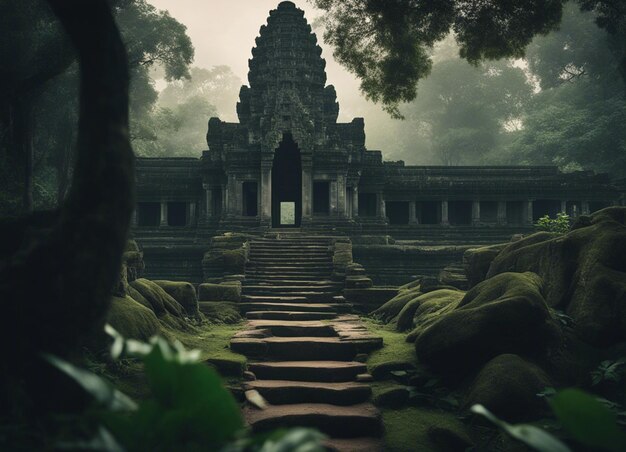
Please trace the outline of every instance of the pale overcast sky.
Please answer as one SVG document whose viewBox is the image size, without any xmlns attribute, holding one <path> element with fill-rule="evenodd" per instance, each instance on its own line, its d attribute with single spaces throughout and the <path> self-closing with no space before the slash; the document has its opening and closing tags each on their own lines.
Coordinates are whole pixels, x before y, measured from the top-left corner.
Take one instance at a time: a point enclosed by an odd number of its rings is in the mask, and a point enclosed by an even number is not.
<svg viewBox="0 0 626 452">
<path fill-rule="evenodd" d="M 218 65 L 228 65 L 247 85 L 248 61 L 261 25 L 265 24 L 270 10 L 276 8 L 281 0 L 147 0 L 159 9 L 168 10 L 172 16 L 185 25 L 195 48 L 195 66 L 208 68 Z M 331 49 L 323 43 L 322 30 L 316 30 L 319 42 L 323 49 L 323 57 L 327 62 L 328 84 L 333 84 L 337 89 L 340 106 L 340 121 L 349 121 L 356 116 L 363 116 L 362 106 L 365 101 L 361 99 L 358 89 L 358 80 L 334 61 Z M 305 16 L 310 24 L 320 13 L 305 0 L 295 0 L 296 6 L 305 11 Z"/>
</svg>

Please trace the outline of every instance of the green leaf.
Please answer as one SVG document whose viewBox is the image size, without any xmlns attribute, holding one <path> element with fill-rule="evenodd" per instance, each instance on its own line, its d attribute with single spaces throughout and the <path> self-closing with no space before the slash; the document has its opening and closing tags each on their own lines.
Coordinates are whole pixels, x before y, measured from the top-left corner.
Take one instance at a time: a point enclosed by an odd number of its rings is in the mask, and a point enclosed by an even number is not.
<svg viewBox="0 0 626 452">
<path fill-rule="evenodd" d="M 610 451 L 621 451 L 626 450 L 626 433 L 620 429 L 617 423 L 617 416 L 593 396 L 578 389 L 566 389 L 556 394 L 549 402 L 557 418 L 568 433 L 579 442 L 587 446 L 599 448 Z"/>
<path fill-rule="evenodd" d="M 127 396 L 110 385 L 107 381 L 96 375 L 88 371 L 82 369 L 64 360 L 53 355 L 44 354 L 44 359 L 70 377 L 75 381 L 87 392 L 92 395 L 97 402 L 103 407 L 113 411 L 131 411 L 137 408 L 136 404 Z"/>
<path fill-rule="evenodd" d="M 400 371 L 391 371 L 390 373 L 394 376 L 399 377 L 403 377 L 407 375 L 407 372 L 403 370 L 398 370 Z"/>
<path fill-rule="evenodd" d="M 514 438 L 524 443 L 530 447 L 540 452 L 571 452 L 568 446 L 552 435 L 541 429 L 532 425 L 524 424 L 511 425 L 506 422 L 501 420 L 494 415 L 482 405 L 478 404 L 471 407 L 471 411 L 475 413 L 483 416 Z"/>
<path fill-rule="evenodd" d="M 259 452 L 323 452 L 327 450 L 321 443 L 325 436 L 316 430 L 300 428 L 296 428 L 287 431 L 278 438 L 271 438 L 266 441 Z"/>
</svg>

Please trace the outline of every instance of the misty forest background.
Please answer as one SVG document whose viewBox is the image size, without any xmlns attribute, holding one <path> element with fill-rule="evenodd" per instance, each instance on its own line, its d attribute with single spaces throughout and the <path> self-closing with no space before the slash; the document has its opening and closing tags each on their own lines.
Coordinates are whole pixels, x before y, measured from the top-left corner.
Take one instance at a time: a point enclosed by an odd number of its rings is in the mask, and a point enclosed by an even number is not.
<svg viewBox="0 0 626 452">
<path fill-rule="evenodd" d="M 567 3 L 559 30 L 535 38 L 528 48 L 524 59 L 487 62 L 474 66 L 459 57 L 459 49 L 452 34 L 432 48 L 433 67 L 430 75 L 418 83 L 418 99 L 400 106 L 399 112 L 405 119 L 394 119 L 378 105 L 361 99 L 350 101 L 349 109 L 366 119 L 368 149 L 382 149 L 387 160 L 403 160 L 408 164 L 437 165 L 513 165 L 538 164 L 557 165 L 564 171 L 591 170 L 610 173 L 617 178 L 626 178 L 626 105 L 624 79 L 618 74 L 623 36 L 610 35 L 596 24 L 593 13 L 581 12 L 577 4 Z M 158 10 L 146 2 L 123 0 L 115 7 L 116 19 L 128 49 L 131 76 L 130 95 L 131 140 L 137 156 L 158 157 L 199 157 L 206 146 L 205 136 L 208 118 L 214 116 L 232 119 L 242 81 L 228 66 L 194 67 L 194 48 L 184 26 L 164 11 Z M 5 185 L 0 192 L 0 212 L 7 213 L 54 207 L 64 198 L 70 184 L 78 117 L 78 66 L 72 62 L 58 75 L 47 81 L 32 97 L 30 116 L 32 160 L 25 172 L 32 171 L 32 188 L 25 187 L 22 156 L 0 152 L 0 178 Z M 20 2 L 25 11 L 13 11 L 46 26 L 23 27 L 19 41 L 33 49 L 51 41 L 65 39 L 48 10 L 37 2 Z M 47 56 L 28 63 L 43 66 L 59 59 L 59 53 L 30 51 L 31 55 L 42 53 Z M 0 130 L 0 147 L 9 148 L 10 130 Z M 24 190 L 32 190 L 32 206 L 25 205 Z M 316 21 L 312 25 L 320 37 L 323 33 L 322 24 Z"/>
</svg>

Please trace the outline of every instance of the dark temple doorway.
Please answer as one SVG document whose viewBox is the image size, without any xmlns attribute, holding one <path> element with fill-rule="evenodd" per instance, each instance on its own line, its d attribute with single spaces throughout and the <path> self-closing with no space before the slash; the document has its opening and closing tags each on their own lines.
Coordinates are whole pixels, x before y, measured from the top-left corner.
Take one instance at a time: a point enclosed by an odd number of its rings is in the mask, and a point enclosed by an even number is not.
<svg viewBox="0 0 626 452">
<path fill-rule="evenodd" d="M 284 134 L 283 139 L 279 146 L 275 151 L 272 172 L 272 227 L 299 227 L 301 222 L 302 200 L 302 175 L 300 151 L 291 134 Z"/>
</svg>

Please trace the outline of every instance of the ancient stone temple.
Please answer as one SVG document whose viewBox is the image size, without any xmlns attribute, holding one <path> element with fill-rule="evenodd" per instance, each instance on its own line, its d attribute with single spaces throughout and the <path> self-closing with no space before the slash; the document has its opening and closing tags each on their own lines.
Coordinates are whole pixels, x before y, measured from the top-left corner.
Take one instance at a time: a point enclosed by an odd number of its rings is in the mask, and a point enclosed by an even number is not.
<svg viewBox="0 0 626 452">
<path fill-rule="evenodd" d="M 153 275 L 178 273 L 182 279 L 202 280 L 200 262 L 212 236 L 227 231 L 263 232 L 275 228 L 297 228 L 311 232 L 346 235 L 353 238 L 356 254 L 359 243 L 387 245 L 394 242 L 408 246 L 439 246 L 455 244 L 486 244 L 510 239 L 513 234 L 528 231 L 539 217 L 564 211 L 575 217 L 609 205 L 623 203 L 624 194 L 605 176 L 590 172 L 562 173 L 555 167 L 537 166 L 511 167 L 474 167 L 408 166 L 401 162 L 385 162 L 381 151 L 367 149 L 363 118 L 356 118 L 348 123 L 337 122 L 339 107 L 334 86 L 328 85 L 322 51 L 301 10 L 291 2 L 283 1 L 271 12 L 256 41 L 249 64 L 248 85 L 241 88 L 237 111 L 240 122 L 228 123 L 212 117 L 208 122 L 207 145 L 201 158 L 141 158 L 137 164 L 138 201 L 133 233 L 143 247 Z M 367 265 L 367 249 L 363 248 L 362 262 Z"/>
</svg>

